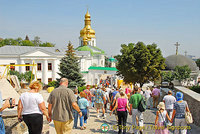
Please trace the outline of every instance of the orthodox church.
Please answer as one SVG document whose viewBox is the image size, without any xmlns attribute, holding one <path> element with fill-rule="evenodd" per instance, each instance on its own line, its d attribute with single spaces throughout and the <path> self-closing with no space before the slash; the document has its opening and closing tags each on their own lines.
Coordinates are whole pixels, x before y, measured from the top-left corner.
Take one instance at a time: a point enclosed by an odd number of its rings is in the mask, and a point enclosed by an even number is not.
<svg viewBox="0 0 200 134">
<path fill-rule="evenodd" d="M 45 84 L 53 80 L 57 80 L 55 79 L 60 77 L 57 73 L 59 72 L 59 66 L 61 58 L 65 56 L 66 48 L 50 47 L 43 47 L 21 46 L 13 46 L 7 45 L 0 48 L 0 65 L 27 65 L 35 63 L 38 67 L 35 67 L 36 71 L 37 79 Z M 80 70 L 84 78 L 87 85 L 99 84 L 100 80 L 104 80 L 109 78 L 110 84 L 115 83 L 116 79 L 115 75 L 117 70 L 115 67 L 115 59 L 111 58 L 109 60 L 111 67 L 105 67 L 105 52 L 96 46 L 96 40 L 95 31 L 91 27 L 91 17 L 88 11 L 85 15 L 85 23 L 84 27 L 80 32 L 79 43 L 79 47 L 77 47 L 75 53 L 79 60 L 80 66 Z M 33 69 L 33 67 L 29 66 L 14 66 L 16 67 L 11 66 L 10 69 L 18 71 L 21 73 L 24 73 Z M 0 75 L 2 76 L 5 71 L 6 67 L 4 66 L 0 66 Z"/>
</svg>

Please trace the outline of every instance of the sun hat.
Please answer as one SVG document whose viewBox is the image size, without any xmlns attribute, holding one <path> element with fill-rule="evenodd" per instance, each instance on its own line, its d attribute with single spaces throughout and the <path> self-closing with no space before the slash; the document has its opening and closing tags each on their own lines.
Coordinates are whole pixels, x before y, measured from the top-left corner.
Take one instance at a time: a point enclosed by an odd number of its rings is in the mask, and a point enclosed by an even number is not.
<svg viewBox="0 0 200 134">
<path fill-rule="evenodd" d="M 158 106 L 156 107 L 160 110 L 161 109 L 165 110 L 165 106 L 164 102 L 160 102 Z"/>
<path fill-rule="evenodd" d="M 179 101 L 183 100 L 183 93 L 179 92 L 178 93 L 177 91 L 176 96 L 177 101 Z"/>
</svg>

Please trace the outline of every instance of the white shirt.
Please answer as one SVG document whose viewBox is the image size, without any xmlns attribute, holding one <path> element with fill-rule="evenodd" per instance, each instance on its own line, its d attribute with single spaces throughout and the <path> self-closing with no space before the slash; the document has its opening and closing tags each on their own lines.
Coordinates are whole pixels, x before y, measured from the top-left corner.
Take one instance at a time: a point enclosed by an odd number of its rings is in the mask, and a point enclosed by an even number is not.
<svg viewBox="0 0 200 134">
<path fill-rule="evenodd" d="M 158 122 L 162 122 L 166 121 L 166 117 L 167 111 L 165 109 L 161 114 L 159 111 L 159 115 Z"/>
<path fill-rule="evenodd" d="M 39 104 L 43 102 L 44 101 L 42 95 L 38 93 L 34 93 L 27 92 L 23 93 L 22 92 L 20 99 L 22 103 L 23 107 L 22 111 L 22 115 L 33 114 L 35 113 L 42 114 L 42 112 L 39 107 Z"/>
<path fill-rule="evenodd" d="M 166 109 L 173 109 L 174 105 L 175 101 L 176 103 L 176 98 L 174 96 L 170 95 L 165 95 L 167 96 L 164 96 L 163 100 L 165 101 L 165 105 Z"/>
<path fill-rule="evenodd" d="M 106 90 L 108 93 L 108 95 L 111 91 L 111 89 L 110 88 L 106 88 Z"/>
<path fill-rule="evenodd" d="M 151 96 L 151 90 L 145 90 L 145 95 L 144 93 L 145 98 L 150 98 Z"/>
</svg>

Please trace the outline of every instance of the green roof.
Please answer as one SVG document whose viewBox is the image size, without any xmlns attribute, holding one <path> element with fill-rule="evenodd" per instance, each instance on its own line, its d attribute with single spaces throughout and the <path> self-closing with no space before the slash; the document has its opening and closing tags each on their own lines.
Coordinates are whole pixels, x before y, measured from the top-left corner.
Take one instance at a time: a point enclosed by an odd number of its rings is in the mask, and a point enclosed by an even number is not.
<svg viewBox="0 0 200 134">
<path fill-rule="evenodd" d="M 92 70 L 102 70 L 115 71 L 119 71 L 114 67 L 99 67 L 91 66 L 87 69 Z"/>
<path fill-rule="evenodd" d="M 98 54 L 104 54 L 106 53 L 102 50 L 96 47 L 92 46 L 80 46 L 74 50 L 81 51 L 90 51 L 91 55 Z"/>
<path fill-rule="evenodd" d="M 88 71 L 83 71 L 80 73 L 88 73 Z"/>
</svg>

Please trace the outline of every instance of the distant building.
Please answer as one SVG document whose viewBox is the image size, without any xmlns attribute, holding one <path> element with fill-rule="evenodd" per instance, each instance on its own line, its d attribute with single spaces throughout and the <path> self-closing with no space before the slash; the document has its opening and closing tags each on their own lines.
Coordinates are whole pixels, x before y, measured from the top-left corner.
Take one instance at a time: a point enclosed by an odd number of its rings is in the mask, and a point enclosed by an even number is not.
<svg viewBox="0 0 200 134">
<path fill-rule="evenodd" d="M 96 42 L 95 31 L 91 27 L 91 21 L 89 12 L 87 11 L 85 18 L 85 24 L 84 28 L 80 32 L 79 43 L 79 47 L 77 47 L 75 53 L 79 60 L 80 66 L 80 70 L 85 80 L 86 84 L 90 85 L 99 84 L 101 79 L 109 78 L 111 84 L 116 83 L 116 73 L 117 69 L 115 67 L 115 60 L 112 56 L 109 60 L 111 67 L 105 67 L 105 52 L 96 46 Z M 0 64 L 33 64 L 33 60 L 37 65 L 37 79 L 46 84 L 51 81 L 60 77 L 57 73 L 59 70 L 59 66 L 61 58 L 64 57 L 66 49 L 54 47 L 41 47 L 21 46 L 4 46 L 0 48 Z M 31 67 L 20 66 L 22 67 L 12 67 L 12 69 L 20 72 L 21 73 L 31 70 Z M 4 71 L 6 67 L 0 67 L 1 75 Z M 28 36 L 25 37 L 28 39 Z"/>
</svg>

